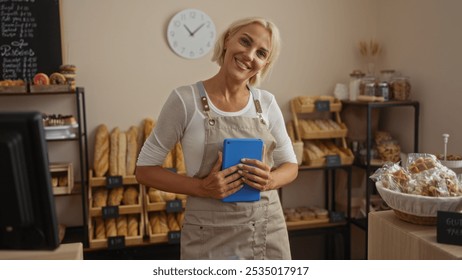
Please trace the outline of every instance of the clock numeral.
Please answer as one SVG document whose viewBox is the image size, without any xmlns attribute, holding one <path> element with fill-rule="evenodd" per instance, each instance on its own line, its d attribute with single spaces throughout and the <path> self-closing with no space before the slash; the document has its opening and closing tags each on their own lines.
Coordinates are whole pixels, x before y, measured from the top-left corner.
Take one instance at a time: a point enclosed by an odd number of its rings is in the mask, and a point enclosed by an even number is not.
<svg viewBox="0 0 462 280">
<path fill-rule="evenodd" d="M 175 27 L 180 27 L 181 26 L 181 22 L 179 20 L 175 20 L 174 23 Z"/>
<path fill-rule="evenodd" d="M 196 12 L 195 11 L 191 11 L 189 15 L 191 19 L 192 18 L 195 19 L 196 17 Z"/>
<path fill-rule="evenodd" d="M 171 37 L 175 37 L 175 30 L 174 32 L 173 30 L 169 32 L 169 34 Z"/>
<path fill-rule="evenodd" d="M 179 42 L 175 41 L 174 40 L 173 45 L 175 48 L 178 47 L 178 43 Z"/>
<path fill-rule="evenodd" d="M 209 21 L 206 22 L 206 27 L 209 28 L 210 28 L 211 22 Z"/>
<path fill-rule="evenodd" d="M 184 53 L 185 49 L 183 46 L 181 49 L 181 53 Z"/>
<path fill-rule="evenodd" d="M 190 51 L 190 54 L 189 52 L 190 57 L 194 57 L 195 54 L 194 51 Z"/>
<path fill-rule="evenodd" d="M 199 50 L 199 54 L 201 54 L 201 56 L 204 52 L 203 48 L 200 48 Z"/>
<path fill-rule="evenodd" d="M 181 14 L 181 19 L 183 22 L 186 18 L 186 14 Z"/>
<path fill-rule="evenodd" d="M 209 47 L 211 47 L 211 43 L 212 42 L 208 41 L 206 46 Z"/>
</svg>

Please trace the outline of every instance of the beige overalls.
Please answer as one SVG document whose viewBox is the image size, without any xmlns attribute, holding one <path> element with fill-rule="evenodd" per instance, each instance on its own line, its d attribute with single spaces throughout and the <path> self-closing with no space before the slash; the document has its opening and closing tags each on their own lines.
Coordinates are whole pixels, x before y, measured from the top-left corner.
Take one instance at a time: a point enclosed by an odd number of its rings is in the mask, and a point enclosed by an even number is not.
<svg viewBox="0 0 462 280">
<path fill-rule="evenodd" d="M 291 259 L 287 230 L 277 190 L 270 191 L 261 192 L 261 200 L 254 202 L 244 202 L 230 203 L 215 199 L 189 196 L 187 201 L 184 221 L 181 236 L 181 259 Z M 251 92 L 257 111 L 257 116 L 254 118 L 238 116 L 232 117 L 212 117 L 202 82 L 197 82 L 197 86 L 200 94 L 203 108 L 207 117 L 204 124 L 206 133 L 204 154 L 200 168 L 195 176 L 201 178 L 207 176 L 218 158 L 218 151 L 222 149 L 224 138 L 261 138 L 265 144 L 265 152 L 264 159 L 267 164 L 273 165 L 272 153 L 275 147 L 275 140 L 268 130 L 261 115 L 261 108 L 255 94 Z"/>
</svg>

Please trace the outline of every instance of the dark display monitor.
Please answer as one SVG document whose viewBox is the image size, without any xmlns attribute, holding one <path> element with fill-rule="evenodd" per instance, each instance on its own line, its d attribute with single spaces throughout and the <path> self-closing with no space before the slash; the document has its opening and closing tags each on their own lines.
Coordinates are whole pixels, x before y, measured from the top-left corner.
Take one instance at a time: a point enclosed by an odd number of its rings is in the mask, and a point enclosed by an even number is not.
<svg viewBox="0 0 462 280">
<path fill-rule="evenodd" d="M 37 250 L 51 250 L 56 248 L 59 244 L 57 219 L 54 198 L 51 183 L 47 147 L 41 112 L 0 112 L 0 249 Z"/>
</svg>

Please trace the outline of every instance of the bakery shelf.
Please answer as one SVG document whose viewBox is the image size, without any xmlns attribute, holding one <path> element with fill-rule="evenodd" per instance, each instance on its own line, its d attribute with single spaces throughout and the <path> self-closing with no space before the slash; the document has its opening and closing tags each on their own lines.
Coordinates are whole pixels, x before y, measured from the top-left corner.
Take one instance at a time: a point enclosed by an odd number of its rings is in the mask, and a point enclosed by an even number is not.
<svg viewBox="0 0 462 280">
<path fill-rule="evenodd" d="M 58 195 L 70 194 L 73 192 L 74 184 L 73 167 L 72 163 L 50 163 L 49 166 L 52 180 L 53 194 Z"/>
<path fill-rule="evenodd" d="M 324 96 L 313 96 L 315 97 L 307 96 L 300 96 L 295 98 L 291 101 L 292 107 L 296 112 L 301 113 L 311 113 L 317 111 L 316 102 L 321 101 L 328 101 L 329 103 L 329 111 L 332 112 L 337 112 L 341 111 L 342 107 L 342 103 L 337 99 L 332 97 Z"/>
<path fill-rule="evenodd" d="M 91 169 L 89 172 L 89 184 L 90 188 L 97 187 L 107 186 L 107 177 L 93 177 L 93 172 Z M 135 175 L 129 175 L 125 176 L 122 176 L 122 184 L 125 185 L 134 185 L 139 184 L 136 179 Z"/>
</svg>

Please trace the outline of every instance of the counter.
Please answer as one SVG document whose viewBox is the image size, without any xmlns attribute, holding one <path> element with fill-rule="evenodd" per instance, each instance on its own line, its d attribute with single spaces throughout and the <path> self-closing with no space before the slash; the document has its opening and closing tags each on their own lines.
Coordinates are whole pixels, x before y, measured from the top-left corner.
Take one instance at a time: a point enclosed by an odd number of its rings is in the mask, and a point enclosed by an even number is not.
<svg viewBox="0 0 462 280">
<path fill-rule="evenodd" d="M 383 260 L 387 259 L 396 260 L 417 260 L 422 259 L 433 260 L 456 259 L 462 259 L 462 246 L 438 243 L 436 241 L 436 226 L 425 226 L 413 224 L 403 221 L 396 217 L 393 211 L 388 211 L 370 212 L 368 218 L 368 259 L 375 260 Z"/>
<path fill-rule="evenodd" d="M 35 250 L 31 251 L 23 250 L 0 250 L 0 260 L 83 260 L 83 247 L 82 243 L 69 243 L 67 244 L 62 244 L 56 249 L 51 251 L 43 250 Z"/>
</svg>

